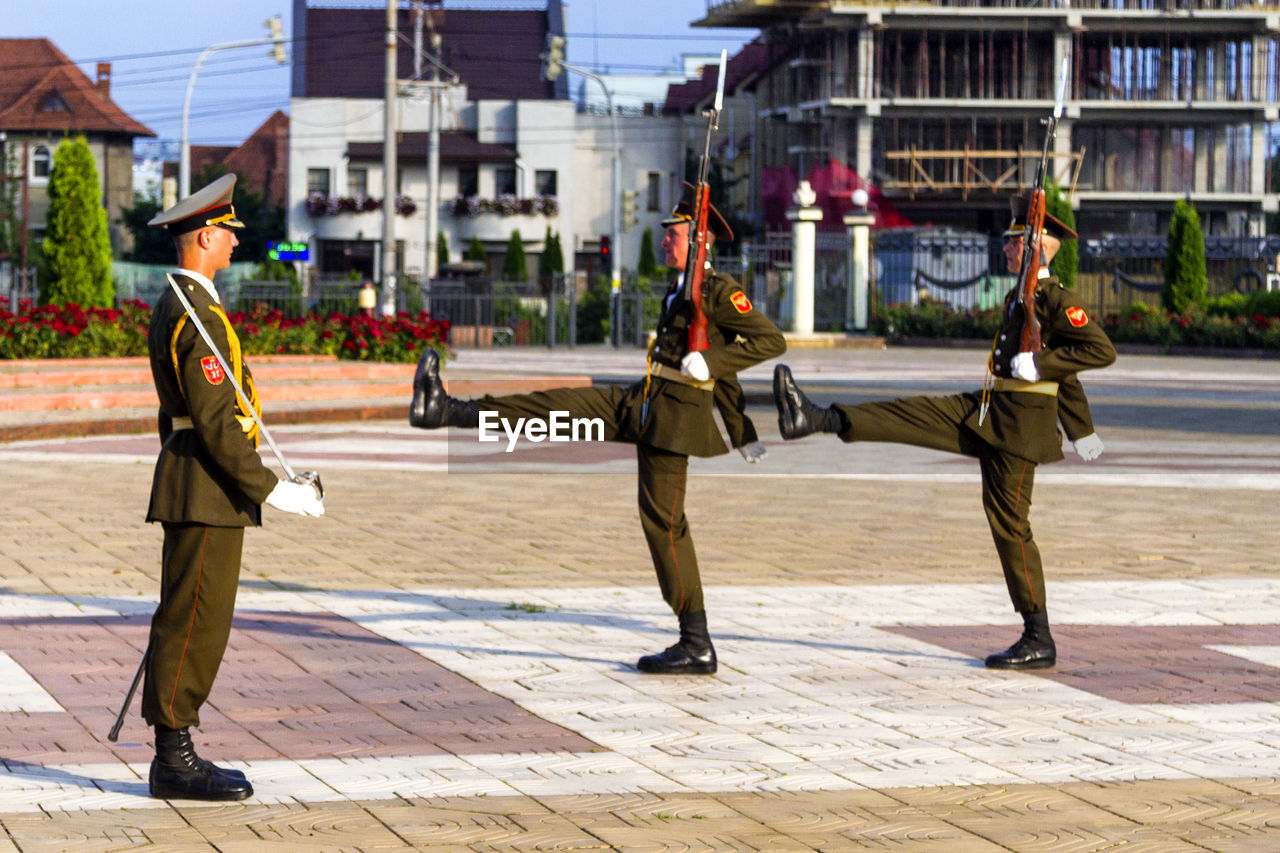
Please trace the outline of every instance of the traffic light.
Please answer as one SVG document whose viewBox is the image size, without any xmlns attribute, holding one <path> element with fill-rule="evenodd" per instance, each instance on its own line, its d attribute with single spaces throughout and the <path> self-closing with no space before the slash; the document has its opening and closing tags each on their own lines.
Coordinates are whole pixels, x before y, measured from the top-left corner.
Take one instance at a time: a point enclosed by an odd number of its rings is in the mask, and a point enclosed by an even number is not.
<svg viewBox="0 0 1280 853">
<path fill-rule="evenodd" d="M 555 81 L 563 71 L 563 63 L 565 56 L 565 37 L 548 34 L 546 40 L 546 51 L 540 56 L 543 60 L 543 77 L 548 81 Z"/>
<path fill-rule="evenodd" d="M 611 249 L 611 237 L 608 235 L 602 235 L 599 239 L 600 255 L 601 259 L 606 262 L 610 259 Z"/>
<path fill-rule="evenodd" d="M 270 38 L 274 44 L 268 55 L 275 59 L 280 64 L 285 64 L 286 58 L 284 47 L 284 37 L 282 27 L 282 19 L 278 14 L 263 22 L 263 25 L 270 31 Z"/>
<path fill-rule="evenodd" d="M 636 225 L 637 221 L 636 217 L 638 192 L 634 190 L 624 190 L 622 193 L 622 227 L 624 231 L 628 231 Z"/>
</svg>

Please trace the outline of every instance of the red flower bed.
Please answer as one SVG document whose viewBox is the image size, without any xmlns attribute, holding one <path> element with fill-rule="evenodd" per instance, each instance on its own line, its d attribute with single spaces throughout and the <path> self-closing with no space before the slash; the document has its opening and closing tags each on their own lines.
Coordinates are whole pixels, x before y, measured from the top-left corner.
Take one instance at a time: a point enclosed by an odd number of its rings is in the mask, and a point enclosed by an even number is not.
<svg viewBox="0 0 1280 853">
<path fill-rule="evenodd" d="M 328 354 L 343 358 L 390 362 L 414 362 L 427 347 L 434 347 L 444 356 L 447 352 L 449 322 L 433 319 L 423 312 L 415 316 L 404 313 L 388 318 L 333 313 L 326 316 L 287 317 L 284 313 L 261 304 L 251 311 L 228 314 L 246 354 Z M 146 356 L 146 337 L 151 310 L 144 302 L 128 301 L 118 309 L 84 308 L 71 304 L 60 306 L 34 306 L 24 300 L 16 313 L 0 309 L 0 359 Z"/>
</svg>

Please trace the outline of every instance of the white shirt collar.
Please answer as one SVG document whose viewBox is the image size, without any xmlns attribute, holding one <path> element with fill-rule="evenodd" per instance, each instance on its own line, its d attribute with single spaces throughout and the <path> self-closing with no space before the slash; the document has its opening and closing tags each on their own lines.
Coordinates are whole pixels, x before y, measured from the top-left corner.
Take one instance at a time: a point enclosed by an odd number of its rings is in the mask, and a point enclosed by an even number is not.
<svg viewBox="0 0 1280 853">
<path fill-rule="evenodd" d="M 212 281 L 200 273 L 184 268 L 176 268 L 174 273 L 186 276 L 193 279 L 202 285 L 216 304 L 220 304 L 220 298 Z"/>
<path fill-rule="evenodd" d="M 1038 279 L 1043 279 L 1051 277 L 1052 273 L 1050 269 L 1046 266 L 1042 266 L 1038 272 Z"/>
</svg>

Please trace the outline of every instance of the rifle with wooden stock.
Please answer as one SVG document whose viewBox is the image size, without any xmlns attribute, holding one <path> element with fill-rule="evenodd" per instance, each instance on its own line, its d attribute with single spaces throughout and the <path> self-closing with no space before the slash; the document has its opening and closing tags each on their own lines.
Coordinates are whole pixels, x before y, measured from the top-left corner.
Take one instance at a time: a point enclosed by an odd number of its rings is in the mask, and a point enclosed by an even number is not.
<svg viewBox="0 0 1280 853">
<path fill-rule="evenodd" d="M 692 208 L 693 217 L 690 223 L 689 244 L 684 281 L 684 296 L 692 303 L 693 315 L 688 332 L 688 352 L 703 352 L 710 348 L 707 333 L 708 323 L 702 306 L 703 286 L 706 266 L 707 250 L 706 241 L 710 202 L 710 187 L 708 181 L 711 135 L 718 127 L 718 120 L 723 104 L 727 51 L 722 50 L 716 93 L 712 108 L 704 111 L 708 124 L 703 154 L 700 162 Z"/>
<path fill-rule="evenodd" d="M 1019 353 L 1036 353 L 1042 349 L 1041 326 L 1035 312 L 1035 295 L 1040 273 L 1042 252 L 1041 248 L 1046 202 L 1044 186 L 1050 153 L 1056 134 L 1057 123 L 1064 111 L 1066 89 L 1068 80 L 1069 60 L 1065 56 L 1062 61 L 1054 111 L 1049 118 L 1040 120 L 1047 126 L 1040 162 L 1037 169 L 1026 216 L 1026 229 L 1024 233 L 1017 301 L 1024 308 L 1024 323 L 1021 334 Z"/>
</svg>

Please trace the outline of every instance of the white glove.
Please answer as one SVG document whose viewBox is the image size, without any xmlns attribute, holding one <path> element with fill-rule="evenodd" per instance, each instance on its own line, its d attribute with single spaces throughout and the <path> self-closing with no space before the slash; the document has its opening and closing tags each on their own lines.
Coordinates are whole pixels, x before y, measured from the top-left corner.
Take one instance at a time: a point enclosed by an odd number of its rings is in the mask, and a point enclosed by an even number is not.
<svg viewBox="0 0 1280 853">
<path fill-rule="evenodd" d="M 757 441 L 738 448 L 745 461 L 753 464 L 764 458 L 768 452 L 764 445 Z"/>
<path fill-rule="evenodd" d="M 266 499 L 267 504 L 282 511 L 312 517 L 321 517 L 324 513 L 324 506 L 312 484 L 294 483 L 284 480 L 280 480 Z"/>
<path fill-rule="evenodd" d="M 1086 462 L 1091 461 L 1099 457 L 1104 452 L 1104 446 L 1102 441 L 1096 433 L 1092 433 L 1073 442 L 1073 446 L 1078 455 Z"/>
<path fill-rule="evenodd" d="M 1014 377 L 1020 379 L 1033 382 L 1040 379 L 1040 374 L 1034 362 L 1034 354 L 1030 353 L 1018 353 L 1013 358 L 1011 364 L 1011 371 Z"/>
<path fill-rule="evenodd" d="M 711 378 L 709 368 L 700 352 L 692 352 L 685 355 L 681 361 L 680 373 L 699 381 L 705 381 Z"/>
</svg>

